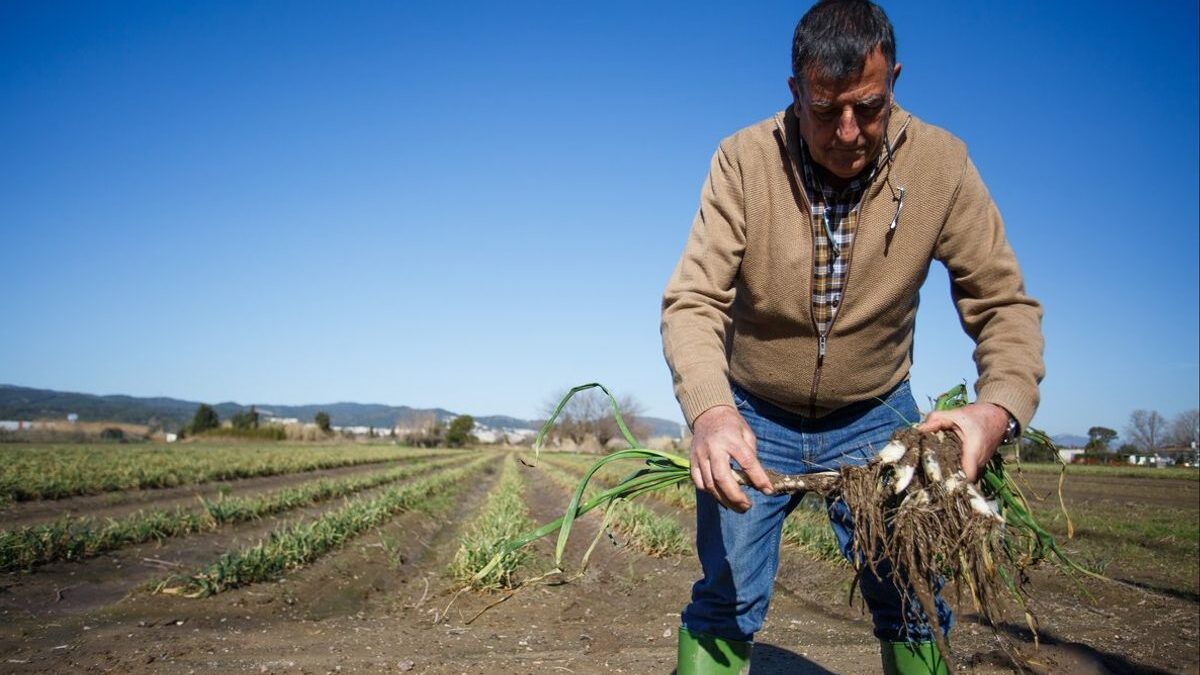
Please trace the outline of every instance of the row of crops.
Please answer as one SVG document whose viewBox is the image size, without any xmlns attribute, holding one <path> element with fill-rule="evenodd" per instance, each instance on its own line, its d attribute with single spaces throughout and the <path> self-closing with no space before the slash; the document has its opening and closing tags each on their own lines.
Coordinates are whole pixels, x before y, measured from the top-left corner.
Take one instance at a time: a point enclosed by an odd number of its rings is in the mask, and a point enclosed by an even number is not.
<svg viewBox="0 0 1200 675">
<path fill-rule="evenodd" d="M 272 515 L 283 516 L 282 523 L 251 546 L 235 545 L 209 564 L 173 575 L 157 584 L 158 590 L 175 594 L 202 596 L 269 579 L 305 565 L 406 511 L 442 512 L 455 502 L 460 492 L 490 463 L 499 458 L 471 452 L 422 456 L 414 453 L 396 466 L 336 480 L 318 479 L 283 489 L 234 498 L 198 499 L 194 508 L 148 509 L 117 519 L 98 520 L 87 517 L 63 517 L 53 523 L 0 531 L 0 569 L 36 575 L 47 562 L 78 560 L 152 540 L 167 542 L 201 532 L 229 530 L 229 541 L 236 541 L 236 526 Z M 314 511 L 288 520 L 289 513 L 310 506 L 319 507 Z"/>
<path fill-rule="evenodd" d="M 402 512 L 420 508 L 436 511 L 445 507 L 467 479 L 482 469 L 492 458 L 480 457 L 460 467 L 439 472 L 407 485 L 388 488 L 373 498 L 350 501 L 343 507 L 326 513 L 313 520 L 290 525 L 273 531 L 268 539 L 250 547 L 228 552 L 215 562 L 184 578 L 182 584 L 174 585 L 169 579 L 162 588 L 175 593 L 197 596 L 209 595 L 247 584 L 274 579 L 284 572 L 298 568 L 337 548 L 354 537 L 379 525 Z"/>
<path fill-rule="evenodd" d="M 803 499 L 791 516 L 784 521 L 781 538 L 784 544 L 793 546 L 813 557 L 831 561 L 844 561 L 825 512 L 825 504 L 816 494 L 810 494 Z M 675 488 L 649 493 L 649 497 L 662 504 L 691 513 L 695 506 L 695 493 L 689 483 Z M 572 469 L 572 476 L 580 475 L 594 460 L 579 456 L 562 456 L 546 455 L 546 460 L 552 465 L 559 466 L 566 465 Z M 606 486 L 615 484 L 625 477 L 630 467 L 610 464 L 600 469 L 596 477 L 600 484 Z"/>
<path fill-rule="evenodd" d="M 398 465 L 339 479 L 317 479 L 282 489 L 241 496 L 198 499 L 194 506 L 144 510 L 110 520 L 69 516 L 45 524 L 0 531 L 0 571 L 36 573 L 42 565 L 58 561 L 75 561 L 150 541 L 168 541 L 199 533 L 216 531 L 311 506 L 322 506 L 317 514 L 281 524 L 255 544 L 235 547 L 199 568 L 180 571 L 156 585 L 160 592 L 197 597 L 276 578 L 310 563 L 402 513 L 415 510 L 451 514 L 452 521 L 460 522 L 464 487 L 479 482 L 478 474 L 501 458 L 493 454 L 468 453 L 425 455 L 410 452 Z M 532 484 L 552 493 L 546 501 L 564 505 L 590 460 L 572 455 L 546 455 L 538 469 L 518 468 L 514 455 L 504 455 L 502 470 L 480 508 L 463 525 L 461 543 L 446 573 L 459 585 L 485 589 L 510 588 L 553 568 L 526 548 L 494 561 L 504 543 L 538 525 L 530 508 Z M 654 500 L 643 503 L 622 502 L 596 516 L 600 534 L 606 532 L 631 549 L 652 557 L 674 557 L 691 552 L 691 537 L 685 526 L 696 497 L 689 488 L 654 493 Z M 784 540 L 818 555 L 837 551 L 820 511 L 801 507 L 789 521 Z M 620 480 L 621 468 L 610 467 L 598 473 L 590 490 L 599 490 Z"/>
<path fill-rule="evenodd" d="M 59 560 L 76 560 L 147 541 L 168 539 L 240 523 L 345 496 L 398 481 L 457 462 L 457 458 L 425 459 L 417 458 L 394 469 L 337 480 L 321 479 L 276 491 L 235 498 L 198 499 L 198 506 L 190 508 L 148 509 L 120 518 L 101 521 L 91 517 L 62 517 L 51 523 L 0 531 L 0 571 L 12 571 Z"/>
<path fill-rule="evenodd" d="M 505 544 L 536 527 L 526 504 L 528 486 L 521 481 L 514 462 L 510 461 L 499 484 L 465 534 L 451 571 L 460 583 L 478 588 L 491 589 L 513 587 L 545 570 L 546 564 L 536 568 L 528 547 L 505 553 Z M 691 536 L 682 523 L 690 521 L 695 505 L 695 492 L 689 487 L 649 493 L 651 500 L 646 503 L 619 501 L 596 517 L 603 524 L 596 537 L 607 533 L 631 549 L 652 557 L 664 558 L 688 554 L 692 551 Z M 810 556 L 830 560 L 842 560 L 820 499 L 805 499 L 785 522 L 782 542 Z M 557 488 L 557 501 L 565 507 L 568 497 L 595 458 L 576 455 L 543 453 L 538 467 L 523 472 L 537 471 Z M 582 501 L 620 481 L 629 468 L 611 464 L 595 473 Z M 566 564 L 585 566 L 595 546 L 595 540 L 581 559 Z M 550 568 L 563 569 L 564 561 L 556 560 Z"/>
<path fill-rule="evenodd" d="M 71 446 L 65 445 L 0 447 L 0 503 L 57 498 L 137 489 L 158 488 L 275 475 L 391 461 L 413 456 L 423 451 L 391 446 L 282 446 L 206 444 L 190 444 L 170 446 Z"/>
</svg>

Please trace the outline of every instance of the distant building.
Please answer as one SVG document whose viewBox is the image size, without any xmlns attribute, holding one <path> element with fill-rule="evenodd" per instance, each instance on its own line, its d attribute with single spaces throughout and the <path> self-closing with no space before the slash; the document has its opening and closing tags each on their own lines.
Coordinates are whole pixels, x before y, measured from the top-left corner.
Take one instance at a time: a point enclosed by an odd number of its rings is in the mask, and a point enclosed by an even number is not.
<svg viewBox="0 0 1200 675">
<path fill-rule="evenodd" d="M 1153 454 L 1136 453 L 1128 456 L 1127 460 L 1129 464 L 1136 466 L 1151 467 L 1159 468 L 1167 466 L 1170 463 L 1166 456 Z"/>
<path fill-rule="evenodd" d="M 1081 448 L 1065 448 L 1067 449 L 1060 448 L 1058 451 L 1059 456 L 1064 463 L 1072 463 L 1076 457 L 1085 453 L 1085 450 Z"/>
<path fill-rule="evenodd" d="M 1184 467 L 1196 467 L 1200 466 L 1200 453 L 1194 443 L 1189 446 L 1181 446 L 1166 448 L 1159 450 L 1159 454 L 1165 457 L 1169 465 Z"/>
</svg>

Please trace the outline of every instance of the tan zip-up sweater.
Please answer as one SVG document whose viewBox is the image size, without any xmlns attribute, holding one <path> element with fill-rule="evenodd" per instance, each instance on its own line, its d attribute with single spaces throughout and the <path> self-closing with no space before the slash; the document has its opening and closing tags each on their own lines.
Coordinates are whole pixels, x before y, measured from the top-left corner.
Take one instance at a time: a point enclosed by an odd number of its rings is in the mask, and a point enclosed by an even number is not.
<svg viewBox="0 0 1200 675">
<path fill-rule="evenodd" d="M 893 105 L 888 127 L 893 151 L 866 192 L 860 209 L 844 297 L 826 336 L 823 356 L 811 309 L 813 235 L 798 157 L 798 127 L 790 108 L 723 140 L 714 156 L 686 246 L 664 294 L 661 326 L 665 356 L 673 374 L 675 391 L 689 426 L 705 409 L 733 403 L 729 380 L 779 406 L 805 416 L 819 417 L 848 404 L 884 395 L 909 375 L 919 290 L 935 258 L 949 270 L 953 298 L 965 331 L 976 341 L 977 400 L 999 404 L 1026 427 L 1039 404 L 1038 384 L 1044 373 L 1040 304 L 1026 294 L 1017 261 L 1005 237 L 1002 219 L 960 140 Z M 905 188 L 903 209 L 895 230 L 889 233 L 900 187 Z"/>
</svg>

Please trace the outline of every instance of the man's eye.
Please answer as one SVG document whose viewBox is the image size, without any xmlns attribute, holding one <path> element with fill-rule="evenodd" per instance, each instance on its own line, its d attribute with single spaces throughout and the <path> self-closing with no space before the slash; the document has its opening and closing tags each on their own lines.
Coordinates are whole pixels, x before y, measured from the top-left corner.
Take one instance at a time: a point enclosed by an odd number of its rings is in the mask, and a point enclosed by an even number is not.
<svg viewBox="0 0 1200 675">
<path fill-rule="evenodd" d="M 857 112 L 859 116 L 868 119 L 872 119 L 880 114 L 883 109 L 882 104 L 870 104 L 872 105 L 860 106 L 857 107 Z"/>
<path fill-rule="evenodd" d="M 830 122 L 835 120 L 839 117 L 837 111 L 827 110 L 825 111 L 819 111 L 815 112 L 815 117 L 822 122 Z"/>
</svg>

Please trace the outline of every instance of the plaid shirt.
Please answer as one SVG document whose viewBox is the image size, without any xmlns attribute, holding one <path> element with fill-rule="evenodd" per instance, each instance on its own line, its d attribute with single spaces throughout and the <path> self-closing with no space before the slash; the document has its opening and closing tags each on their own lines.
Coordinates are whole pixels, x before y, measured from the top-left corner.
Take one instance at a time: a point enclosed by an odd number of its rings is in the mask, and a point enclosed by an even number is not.
<svg viewBox="0 0 1200 675">
<path fill-rule="evenodd" d="M 838 191 L 822 183 L 817 174 L 806 143 L 802 141 L 800 154 L 805 188 L 810 204 L 814 246 L 812 277 L 812 310 L 818 332 L 822 337 L 826 334 L 840 306 L 850 261 L 856 219 L 849 217 L 858 210 L 864 192 L 876 174 L 878 163 L 873 163 L 870 169 L 857 176 L 842 190 Z"/>
</svg>

